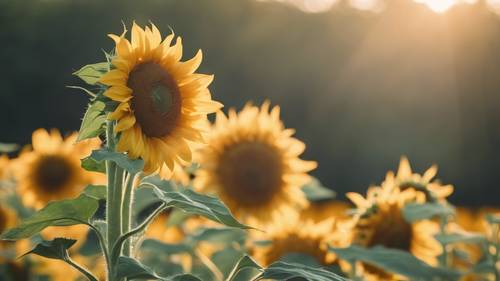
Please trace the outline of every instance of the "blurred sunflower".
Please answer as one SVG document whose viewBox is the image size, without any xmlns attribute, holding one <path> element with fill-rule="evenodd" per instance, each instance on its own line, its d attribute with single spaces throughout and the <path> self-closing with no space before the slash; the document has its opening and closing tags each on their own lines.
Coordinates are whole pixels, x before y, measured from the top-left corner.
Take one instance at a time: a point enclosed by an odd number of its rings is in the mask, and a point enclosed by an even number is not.
<svg viewBox="0 0 500 281">
<path fill-rule="evenodd" d="M 274 215 L 293 212 L 297 206 L 307 206 L 307 201 L 304 194 L 301 190 L 301 186 L 311 180 L 307 173 L 316 167 L 316 161 L 304 161 L 298 158 L 306 148 L 304 143 L 292 137 L 294 129 L 285 129 L 279 118 L 280 107 L 276 106 L 269 112 L 269 102 L 265 102 L 261 108 L 247 104 L 238 115 L 232 108 L 227 119 L 223 112 L 218 112 L 215 124 L 208 139 L 208 145 L 200 150 L 197 156 L 200 167 L 196 172 L 195 186 L 205 192 L 215 193 L 226 203 L 233 213 L 241 219 L 257 219 L 263 222 L 271 220 Z"/>
<path fill-rule="evenodd" d="M 87 184 L 94 183 L 100 179 L 102 175 L 86 171 L 80 167 L 80 160 L 90 154 L 93 149 L 97 149 L 100 145 L 100 140 L 96 139 L 87 140 L 75 143 L 78 134 L 74 133 L 64 140 L 58 131 L 54 129 L 49 132 L 43 129 L 39 129 L 33 132 L 32 139 L 33 150 L 24 149 L 13 165 L 13 172 L 18 184 L 18 191 L 23 202 L 28 207 L 40 208 L 50 201 L 76 197 L 84 189 Z"/>
<path fill-rule="evenodd" d="M 380 245 L 388 248 L 397 249 L 411 253 L 416 257 L 425 262 L 431 265 L 437 265 L 437 257 L 442 251 L 439 243 L 434 239 L 434 235 L 438 233 L 439 227 L 435 222 L 429 221 L 421 221 L 411 224 L 404 219 L 402 210 L 407 203 L 415 201 L 416 197 L 415 191 L 410 189 L 402 191 L 399 188 L 388 185 L 386 181 L 382 187 L 370 187 L 366 198 L 357 193 L 347 193 L 347 197 L 357 206 L 357 213 L 354 218 L 352 226 L 353 244 L 369 247 Z M 368 280 L 397 280 L 398 277 L 369 264 L 361 264 L 362 272 L 366 275 Z"/>
<path fill-rule="evenodd" d="M 155 239 L 167 243 L 178 243 L 182 241 L 185 236 L 183 231 L 180 227 L 174 226 L 168 226 L 168 222 L 171 209 L 163 212 L 158 215 L 149 226 L 145 233 L 145 238 Z"/>
<path fill-rule="evenodd" d="M 486 214 L 493 214 L 500 215 L 500 209 L 487 207 L 479 208 L 472 208 L 458 207 L 454 210 L 456 211 L 455 221 L 449 224 L 450 231 L 454 233 L 459 233 L 465 236 L 470 235 L 476 235 L 480 234 L 490 238 L 494 235 L 491 227 L 487 222 L 485 218 Z M 452 263 L 453 267 L 464 270 L 468 270 L 482 259 L 485 255 L 485 251 L 490 250 L 479 244 L 469 243 L 455 243 L 452 245 L 454 251 L 460 251 L 467 254 L 467 260 L 453 255 Z M 469 273 L 471 274 L 466 274 L 462 280 L 485 280 L 483 275 Z M 500 242 L 500 232 L 499 235 L 496 239 Z"/>
<path fill-rule="evenodd" d="M 452 185 L 442 185 L 440 182 L 432 179 L 437 175 L 438 169 L 436 165 L 433 165 L 422 174 L 413 173 L 408 159 L 405 156 L 401 157 L 399 166 L 396 176 L 391 172 L 388 173 L 386 177 L 386 181 L 394 181 L 396 186 L 397 186 L 402 190 L 411 189 L 415 190 L 419 201 L 424 202 L 444 200 L 453 193 L 454 189 Z"/>
<path fill-rule="evenodd" d="M 14 280 L 24 281 L 31 280 L 31 274 L 25 262 L 16 258 L 25 253 L 29 250 L 29 241 L 27 240 L 15 241 L 17 242 L 9 241 L 0 241 L 0 258 L 0 265 L 5 266 L 5 273 L 8 276 L 17 278 Z M 9 229 L 16 226 L 18 219 L 16 213 L 11 209 L 4 205 L 0 205 L 0 234 Z"/>
<path fill-rule="evenodd" d="M 0 181 L 8 178 L 9 164 L 10 160 L 8 156 L 6 155 L 0 155 Z"/>
<path fill-rule="evenodd" d="M 310 219 L 316 222 L 322 221 L 326 219 L 333 218 L 337 221 L 344 221 L 350 219 L 349 212 L 353 207 L 350 203 L 338 200 L 330 200 L 332 201 L 310 202 L 308 207 L 301 211 L 301 218 L 306 219 Z"/>
<path fill-rule="evenodd" d="M 287 219 L 274 222 L 266 227 L 266 232 L 262 235 L 257 234 L 257 240 L 266 241 L 265 245 L 260 246 L 258 245 L 253 247 L 253 255 L 257 261 L 266 266 L 274 262 L 279 260 L 289 254 L 303 254 L 314 258 L 318 264 L 325 265 L 330 265 L 334 263 L 336 258 L 334 254 L 328 250 L 328 245 L 333 244 L 336 246 L 348 246 L 346 245 L 339 245 L 338 240 L 339 236 L 336 233 L 336 225 L 334 219 L 327 219 L 322 221 L 316 222 L 312 220 L 292 219 Z"/>
<path fill-rule="evenodd" d="M 176 164 L 184 165 L 191 162 L 193 143 L 199 143 L 204 141 L 202 132 L 206 127 L 207 114 L 212 113 L 221 108 L 222 104 L 212 100 L 210 92 L 207 87 L 213 81 L 213 76 L 195 73 L 202 60 L 202 52 L 198 51 L 194 58 L 184 62 L 180 61 L 183 51 L 181 39 L 179 36 L 175 44 L 171 45 L 174 34 L 169 35 L 162 41 L 161 35 L 156 26 L 141 28 L 134 23 L 132 27 L 132 33 L 130 41 L 125 38 L 125 31 L 121 36 L 109 35 L 116 43 L 116 56 L 112 62 L 114 69 L 110 71 L 100 79 L 100 83 L 109 86 L 104 95 L 119 103 L 117 109 L 107 117 L 118 122 L 114 131 L 122 133 L 116 148 L 122 152 L 127 152 L 133 158 L 142 158 L 145 163 L 145 173 L 151 173 L 161 169 L 173 170 Z"/>
</svg>

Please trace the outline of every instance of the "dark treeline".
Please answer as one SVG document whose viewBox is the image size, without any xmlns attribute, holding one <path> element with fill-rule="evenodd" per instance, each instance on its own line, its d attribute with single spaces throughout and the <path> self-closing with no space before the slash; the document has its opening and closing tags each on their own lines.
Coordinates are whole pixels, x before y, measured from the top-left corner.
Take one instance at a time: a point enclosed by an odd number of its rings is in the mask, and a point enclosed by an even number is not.
<svg viewBox="0 0 500 281">
<path fill-rule="evenodd" d="M 87 98 L 84 94 L 64 86 L 81 84 L 71 73 L 82 65 L 103 60 L 101 49 L 108 50 L 113 46 L 106 33 L 122 33 L 122 21 L 129 25 L 134 20 L 143 25 L 152 20 L 165 33 L 170 25 L 184 40 L 186 58 L 192 56 L 199 47 L 204 51 L 203 72 L 216 74 L 216 79 L 211 88 L 215 98 L 229 107 L 241 107 L 248 99 L 260 104 L 266 98 L 282 106 L 282 114 L 287 126 L 297 128 L 297 135 L 308 144 L 305 158 L 317 160 L 320 165 L 314 173 L 323 183 L 342 194 L 347 191 L 364 191 L 368 185 L 379 183 L 388 169 L 396 169 L 400 155 L 407 155 L 416 170 L 421 172 L 435 162 L 441 167 L 438 176 L 443 182 L 455 184 L 454 202 L 467 205 L 500 204 L 500 20 L 482 4 L 460 5 L 439 16 L 421 5 L 405 0 L 387 1 L 385 10 L 378 14 L 353 10 L 342 2 L 326 13 L 308 14 L 286 5 L 251 1 L 219 0 L 147 0 L 143 1 L 57 0 L 0 1 L 0 142 L 28 143 L 33 129 L 57 127 L 66 132 L 77 129 Z"/>
</svg>

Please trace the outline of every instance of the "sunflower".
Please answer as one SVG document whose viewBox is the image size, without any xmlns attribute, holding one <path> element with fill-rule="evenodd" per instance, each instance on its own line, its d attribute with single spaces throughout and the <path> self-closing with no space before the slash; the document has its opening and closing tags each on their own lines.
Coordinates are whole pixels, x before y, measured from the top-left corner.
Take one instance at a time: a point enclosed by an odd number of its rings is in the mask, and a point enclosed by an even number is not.
<svg viewBox="0 0 500 281">
<path fill-rule="evenodd" d="M 254 239 L 266 242 L 262 245 L 257 244 L 252 248 L 253 255 L 257 261 L 266 266 L 274 262 L 279 260 L 289 254 L 300 254 L 309 256 L 315 259 L 318 264 L 325 265 L 331 265 L 335 262 L 336 258 L 334 254 L 328 250 L 328 245 L 343 246 L 348 246 L 339 244 L 339 239 L 345 235 L 337 235 L 335 219 L 331 218 L 316 222 L 311 219 L 303 219 L 292 215 L 285 220 L 275 221 L 266 227 L 265 233 L 256 233 Z"/>
<path fill-rule="evenodd" d="M 170 215 L 170 210 L 161 213 L 157 216 L 149 226 L 145 233 L 145 238 L 155 239 L 167 243 L 179 243 L 184 239 L 185 235 L 183 231 L 180 227 L 176 226 L 168 226 L 168 222 Z"/>
<path fill-rule="evenodd" d="M 301 212 L 301 217 L 305 219 L 310 219 L 316 222 L 324 220 L 330 218 L 334 218 L 338 221 L 344 221 L 350 219 L 349 211 L 352 207 L 352 205 L 346 202 L 338 200 L 330 200 L 332 201 L 311 202 L 308 207 Z"/>
<path fill-rule="evenodd" d="M 215 193 L 226 203 L 233 213 L 241 219 L 257 219 L 261 221 L 269 221 L 277 214 L 284 214 L 294 211 L 296 206 L 307 206 L 307 201 L 304 194 L 301 190 L 301 186 L 311 180 L 307 173 L 316 167 L 316 162 L 300 160 L 299 156 L 305 149 L 305 144 L 292 137 L 294 129 L 285 129 L 279 118 L 279 107 L 275 106 L 269 113 L 269 102 L 265 102 L 261 108 L 247 104 L 238 115 L 232 108 L 228 118 L 221 112 L 217 112 L 216 121 L 208 138 L 208 145 L 200 150 L 196 157 L 200 167 L 196 172 L 194 186 L 205 192 Z"/>
<path fill-rule="evenodd" d="M 130 41 L 125 38 L 125 31 L 121 36 L 109 35 L 116 42 L 116 56 L 112 62 L 114 68 L 100 79 L 100 83 L 109 86 L 104 95 L 119 103 L 115 111 L 110 114 L 108 118 L 117 122 L 115 131 L 121 135 L 117 145 L 117 151 L 126 152 L 133 158 L 142 158 L 145 163 L 145 172 L 149 174 L 160 169 L 174 170 L 176 164 L 184 165 L 191 162 L 193 145 L 204 141 L 202 133 L 206 126 L 207 114 L 212 113 L 221 108 L 222 104 L 212 100 L 210 92 L 207 87 L 213 81 L 213 76 L 195 73 L 202 60 L 201 50 L 191 59 L 184 62 L 180 61 L 183 51 L 181 38 L 178 37 L 175 44 L 171 45 L 174 34 L 169 35 L 162 41 L 160 31 L 153 25 L 144 29 L 134 23 L 132 27 L 132 33 Z"/>
<path fill-rule="evenodd" d="M 92 150 L 100 147 L 100 141 L 97 139 L 86 140 L 75 144 L 77 134 L 73 133 L 64 140 L 60 133 L 54 129 L 49 132 L 43 129 L 39 129 L 33 132 L 32 139 L 33 150 L 25 149 L 15 161 L 13 165 L 13 172 L 18 184 L 18 191 L 25 206 L 32 207 L 37 209 L 46 205 L 49 201 L 75 197 L 84 189 L 87 184 L 95 183 L 101 179 L 101 174 L 85 171 L 80 166 L 80 160 L 90 154 Z"/>
<path fill-rule="evenodd" d="M 348 193 L 347 196 L 357 206 L 357 213 L 353 220 L 352 226 L 353 244 L 359 245 L 370 248 L 379 245 L 389 248 L 402 250 L 410 253 L 421 260 L 431 265 L 437 265 L 437 257 L 442 251 L 439 243 L 434 239 L 434 235 L 439 231 L 439 227 L 434 221 L 421 221 L 410 224 L 404 219 L 402 210 L 407 203 L 416 201 L 417 193 L 411 189 L 402 191 L 397 187 L 389 186 L 386 181 L 382 187 L 370 187 L 366 198 L 357 193 Z M 367 276 L 368 280 L 395 280 L 397 277 L 374 266 L 367 264 L 361 264 L 362 272 Z"/>
<path fill-rule="evenodd" d="M 17 278 L 14 280 L 24 281 L 31 280 L 31 274 L 26 263 L 16 258 L 28 251 L 30 246 L 28 240 L 15 241 L 17 242 L 7 241 L 0 241 L 0 253 L 3 253 L 0 257 L 0 265 L 5 266 L 5 273 L 8 276 Z M 16 213 L 8 207 L 3 204 L 0 208 L 0 234 L 5 231 L 17 225 L 18 219 Z"/>
<path fill-rule="evenodd" d="M 442 185 L 440 182 L 432 179 L 437 175 L 438 169 L 436 165 L 433 165 L 422 174 L 413 173 L 408 159 L 404 155 L 400 160 L 399 168 L 395 176 L 392 172 L 389 172 L 386 177 L 386 181 L 395 181 L 395 183 L 401 190 L 414 189 L 417 193 L 419 201 L 439 201 L 444 200 L 453 193 L 454 189 L 452 185 Z"/>
<path fill-rule="evenodd" d="M 8 156 L 6 155 L 0 155 L 0 181 L 5 180 L 8 178 L 9 173 L 9 163 L 10 161 Z"/>
</svg>

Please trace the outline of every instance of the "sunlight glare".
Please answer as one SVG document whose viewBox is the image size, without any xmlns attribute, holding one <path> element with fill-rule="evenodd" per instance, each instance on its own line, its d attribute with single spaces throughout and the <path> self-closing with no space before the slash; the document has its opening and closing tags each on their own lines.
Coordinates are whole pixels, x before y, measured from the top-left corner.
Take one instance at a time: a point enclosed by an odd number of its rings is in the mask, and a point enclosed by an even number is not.
<svg viewBox="0 0 500 281">
<path fill-rule="evenodd" d="M 349 3 L 351 7 L 361 10 L 371 11 L 374 12 L 378 12 L 382 10 L 383 9 L 383 5 L 382 1 L 378 0 L 350 0 Z"/>
<path fill-rule="evenodd" d="M 415 2 L 424 4 L 425 5 L 430 9 L 435 12 L 438 13 L 442 13 L 446 11 L 454 5 L 457 4 L 457 0 L 415 0 Z"/>
</svg>

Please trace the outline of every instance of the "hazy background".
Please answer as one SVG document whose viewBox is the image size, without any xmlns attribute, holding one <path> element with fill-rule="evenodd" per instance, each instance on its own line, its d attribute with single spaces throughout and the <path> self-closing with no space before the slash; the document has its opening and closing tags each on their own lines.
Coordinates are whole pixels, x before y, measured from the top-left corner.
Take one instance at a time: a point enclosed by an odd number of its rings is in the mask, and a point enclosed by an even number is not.
<svg viewBox="0 0 500 281">
<path fill-rule="evenodd" d="M 69 0 L 31 0 L 17 1 L 0 0 L 0 142 L 29 143 L 33 129 L 58 127 L 65 132 L 78 129 L 87 99 L 85 94 L 64 86 L 83 84 L 70 74 L 83 65 L 103 60 L 101 49 L 109 50 L 114 46 L 106 33 L 122 33 L 122 19 L 129 27 L 134 18 L 141 26 L 152 20 L 165 34 L 170 26 L 183 37 L 186 58 L 191 57 L 199 47 L 205 52 L 201 72 L 215 74 L 216 78 L 211 87 L 214 98 L 229 107 L 240 108 L 248 99 L 260 104 L 266 98 L 282 107 L 282 116 L 287 126 L 297 128 L 297 136 L 308 144 L 304 158 L 317 160 L 320 166 L 314 173 L 324 184 L 343 194 L 348 191 L 364 191 L 368 185 L 380 182 L 388 169 L 396 169 L 400 155 L 407 155 L 416 170 L 421 172 L 435 162 L 440 168 L 438 176 L 445 183 L 453 183 L 457 189 L 451 201 L 465 205 L 500 204 L 500 18 L 491 10 L 495 1 L 458 4 L 443 13 L 436 13 L 425 5 L 408 0 L 379 1 L 375 0 L 353 0 L 349 2 L 326 0 L 261 1 L 247 0 L 153 0 L 131 1 Z M 430 0 L 429 5 L 440 11 L 449 0 Z"/>
</svg>

